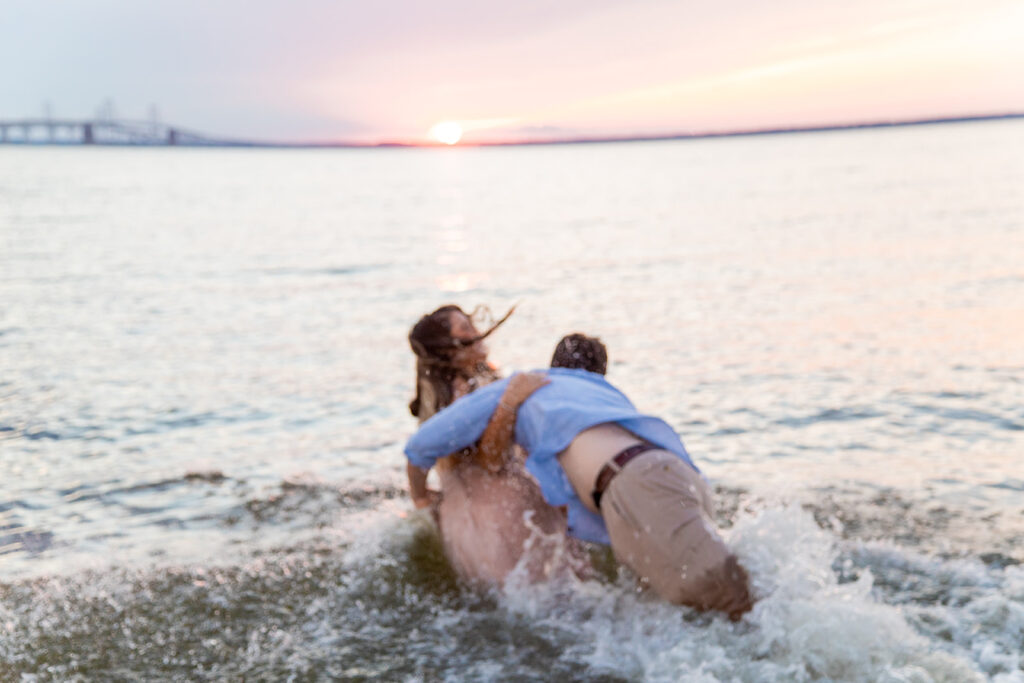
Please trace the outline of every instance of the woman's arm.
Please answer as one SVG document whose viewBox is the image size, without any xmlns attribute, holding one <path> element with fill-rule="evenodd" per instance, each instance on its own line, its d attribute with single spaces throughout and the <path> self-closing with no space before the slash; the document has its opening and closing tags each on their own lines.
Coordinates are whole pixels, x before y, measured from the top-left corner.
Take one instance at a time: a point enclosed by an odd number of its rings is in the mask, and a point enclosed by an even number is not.
<svg viewBox="0 0 1024 683">
<path fill-rule="evenodd" d="M 493 472 L 499 471 L 504 463 L 504 454 L 514 441 L 514 430 L 517 410 L 522 403 L 538 389 L 550 382 L 543 374 L 521 373 L 512 377 L 481 437 L 479 447 L 478 463 Z"/>
<path fill-rule="evenodd" d="M 407 472 L 409 483 L 410 496 L 416 508 L 420 509 L 428 507 L 440 499 L 440 492 L 427 488 L 427 479 L 429 470 L 424 469 L 416 466 L 411 463 L 407 463 Z"/>
</svg>

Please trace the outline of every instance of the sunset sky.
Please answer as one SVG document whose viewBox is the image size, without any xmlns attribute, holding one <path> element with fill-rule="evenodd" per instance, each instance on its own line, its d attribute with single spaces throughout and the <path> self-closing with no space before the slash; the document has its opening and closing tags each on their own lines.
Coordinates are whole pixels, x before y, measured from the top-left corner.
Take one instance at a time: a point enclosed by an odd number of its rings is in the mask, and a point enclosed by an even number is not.
<svg viewBox="0 0 1024 683">
<path fill-rule="evenodd" d="M 1024 111 L 1024 3 L 1020 0 L 795 0 L 712 2 L 641 0 L 480 1 L 355 0 L 179 0 L 171 2 L 128 0 L 75 0 L 66 3 L 0 0 L 0 59 L 3 66 L 0 120 L 41 115 L 48 106 L 54 117 L 89 118 L 109 99 L 119 118 L 148 119 L 154 104 L 162 121 L 215 136 L 283 141 L 425 141 L 435 123 L 456 122 L 468 142 L 598 136 L 650 135 Z"/>
</svg>

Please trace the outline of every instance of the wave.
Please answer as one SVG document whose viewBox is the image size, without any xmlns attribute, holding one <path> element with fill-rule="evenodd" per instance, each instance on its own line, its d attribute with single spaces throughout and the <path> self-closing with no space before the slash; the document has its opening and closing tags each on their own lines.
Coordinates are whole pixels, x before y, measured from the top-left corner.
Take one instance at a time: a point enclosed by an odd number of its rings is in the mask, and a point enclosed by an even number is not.
<svg viewBox="0 0 1024 683">
<path fill-rule="evenodd" d="M 1024 568 L 983 563 L 974 558 L 943 559 L 910 551 L 891 542 L 846 541 L 798 505 L 742 503 L 727 538 L 749 570 L 758 602 L 741 623 L 665 604 L 640 590 L 627 572 L 614 570 L 585 581 L 568 575 L 539 586 L 510 580 L 501 590 L 478 592 L 460 584 L 445 561 L 433 525 L 385 486 L 385 490 L 354 492 L 345 514 L 315 538 L 261 550 L 240 559 L 134 568 L 112 568 L 0 585 L 0 622 L 7 630 L 0 642 L 0 679 L 45 673 L 55 678 L 188 678 L 192 680 L 315 678 L 714 681 L 863 680 L 1019 680 L 1021 640 L 1024 636 Z M 280 488 L 284 500 L 339 499 L 320 483 L 300 482 Z"/>
</svg>

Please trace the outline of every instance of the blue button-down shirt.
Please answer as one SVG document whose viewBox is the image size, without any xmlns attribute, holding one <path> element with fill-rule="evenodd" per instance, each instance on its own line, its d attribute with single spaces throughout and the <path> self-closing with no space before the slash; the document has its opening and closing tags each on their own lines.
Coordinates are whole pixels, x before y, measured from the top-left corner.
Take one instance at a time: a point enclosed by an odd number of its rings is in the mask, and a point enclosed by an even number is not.
<svg viewBox="0 0 1024 683">
<path fill-rule="evenodd" d="M 584 540 L 609 544 L 608 534 L 602 518 L 585 507 L 578 497 L 557 459 L 579 433 L 598 424 L 615 423 L 646 441 L 676 454 L 696 470 L 679 437 L 671 427 L 660 419 L 639 414 L 628 398 L 599 375 L 582 370 L 555 368 L 546 370 L 550 382 L 532 394 L 518 409 L 514 438 L 528 453 L 526 468 L 537 480 L 546 500 L 553 506 L 568 505 L 569 533 Z M 426 421 L 408 443 L 404 451 L 411 463 L 427 470 L 439 459 L 471 445 L 480 439 L 509 381 L 505 379 L 488 385 L 458 400 Z"/>
</svg>

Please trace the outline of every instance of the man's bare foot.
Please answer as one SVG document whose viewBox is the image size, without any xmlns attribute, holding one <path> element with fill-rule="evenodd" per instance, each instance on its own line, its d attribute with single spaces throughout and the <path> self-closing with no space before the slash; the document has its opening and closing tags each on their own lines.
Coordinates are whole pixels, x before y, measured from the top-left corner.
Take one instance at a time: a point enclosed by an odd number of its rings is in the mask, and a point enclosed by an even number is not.
<svg viewBox="0 0 1024 683">
<path fill-rule="evenodd" d="M 709 585 L 709 589 L 701 598 L 700 608 L 717 610 L 725 612 L 732 621 L 739 621 L 744 613 L 752 609 L 753 601 L 749 592 L 749 578 L 747 572 L 739 563 L 735 555 L 729 555 L 720 566 L 707 572 L 706 579 Z"/>
</svg>

